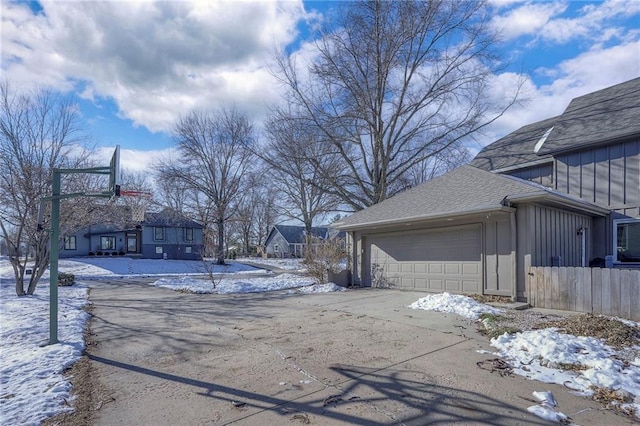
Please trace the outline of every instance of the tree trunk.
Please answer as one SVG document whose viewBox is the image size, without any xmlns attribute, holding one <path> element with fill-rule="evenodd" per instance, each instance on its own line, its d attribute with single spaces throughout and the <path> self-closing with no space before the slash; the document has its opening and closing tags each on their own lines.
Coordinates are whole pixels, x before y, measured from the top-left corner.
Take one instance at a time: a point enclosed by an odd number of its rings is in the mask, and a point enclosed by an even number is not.
<svg viewBox="0 0 640 426">
<path fill-rule="evenodd" d="M 225 265 L 224 240 L 224 219 L 219 219 L 216 221 L 217 225 L 218 236 L 217 257 L 217 264 L 221 265 Z"/>
</svg>

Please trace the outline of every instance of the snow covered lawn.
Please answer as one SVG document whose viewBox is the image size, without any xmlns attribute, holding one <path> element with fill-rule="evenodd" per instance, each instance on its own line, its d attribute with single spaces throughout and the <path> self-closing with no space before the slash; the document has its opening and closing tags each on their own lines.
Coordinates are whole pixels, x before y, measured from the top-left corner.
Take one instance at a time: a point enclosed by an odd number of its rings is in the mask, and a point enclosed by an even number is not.
<svg viewBox="0 0 640 426">
<path fill-rule="evenodd" d="M 626 364 L 618 350 L 606 344 L 600 339 L 564 334 L 554 327 L 539 330 L 503 335 L 491 340 L 491 345 L 497 349 L 496 355 L 506 360 L 515 373 L 540 382 L 560 384 L 582 395 L 591 396 L 594 388 L 606 388 L 626 394 L 631 401 L 618 404 L 621 410 L 630 413 L 634 412 L 640 420 L 640 357 Z M 458 314 L 472 320 L 477 320 L 482 313 L 500 314 L 500 310 L 485 304 L 481 304 L 466 296 L 443 293 L 426 296 L 411 304 L 408 308 L 431 310 Z M 567 417 L 554 409 L 554 405 L 542 399 L 540 405 L 529 407 L 529 411 L 550 421 L 557 422 Z M 623 320 L 627 324 L 640 328 L 640 324 Z M 561 367 L 576 366 L 575 371 Z"/>
<path fill-rule="evenodd" d="M 85 349 L 84 332 L 89 315 L 82 309 L 87 303 L 87 286 L 77 284 L 71 287 L 59 287 L 59 345 L 40 346 L 49 341 L 49 289 L 48 282 L 43 282 L 39 285 L 35 295 L 18 298 L 15 294 L 15 282 L 2 278 L 0 286 L 0 373 L 0 425 L 36 425 L 46 418 L 64 411 L 72 410 L 71 386 L 62 373 L 79 359 Z"/>
<path fill-rule="evenodd" d="M 59 345 L 41 346 L 49 340 L 49 292 L 48 273 L 39 282 L 35 295 L 18 298 L 15 294 L 15 282 L 12 269 L 7 259 L 0 259 L 0 370 L 0 425 L 38 425 L 46 418 L 72 409 L 71 385 L 64 376 L 64 372 L 80 358 L 85 348 L 84 334 L 89 314 L 82 308 L 88 304 L 86 285 L 76 283 L 70 287 L 59 287 Z M 346 290 L 333 284 L 315 285 L 315 280 L 304 276 L 288 274 L 270 277 L 250 277 L 255 273 L 265 274 L 267 271 L 232 262 L 227 266 L 215 266 L 214 274 L 244 274 L 247 278 L 237 279 L 224 278 L 217 281 L 215 290 L 210 281 L 196 279 L 191 275 L 202 275 L 205 271 L 202 262 L 92 257 L 72 260 L 68 259 L 60 260 L 59 271 L 74 273 L 79 280 L 105 277 L 112 278 L 131 276 L 175 275 L 175 277 L 158 279 L 153 285 L 195 293 L 237 293 L 260 292 L 290 289 L 297 293 L 310 293 L 340 291 Z M 284 265 L 279 265 L 274 261 L 275 266 L 294 269 L 286 259 Z"/>
</svg>

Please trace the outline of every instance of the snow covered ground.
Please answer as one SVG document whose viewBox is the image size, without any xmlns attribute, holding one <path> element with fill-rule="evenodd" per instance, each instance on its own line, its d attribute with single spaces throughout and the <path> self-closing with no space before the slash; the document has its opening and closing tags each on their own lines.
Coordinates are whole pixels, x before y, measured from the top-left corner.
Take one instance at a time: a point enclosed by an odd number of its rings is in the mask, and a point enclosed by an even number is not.
<svg viewBox="0 0 640 426">
<path fill-rule="evenodd" d="M 633 403 L 621 404 L 621 408 L 635 410 L 636 416 L 640 421 L 640 358 L 636 358 L 632 363 L 626 366 L 615 349 L 607 345 L 600 339 L 563 334 L 554 328 L 537 330 L 513 334 L 505 334 L 491 340 L 491 345 L 498 350 L 493 354 L 501 357 L 513 368 L 513 372 L 528 378 L 542 382 L 560 384 L 579 394 L 590 396 L 593 392 L 591 386 L 627 392 L 635 398 Z M 409 308 L 430 310 L 454 313 L 476 321 L 482 313 L 499 313 L 498 309 L 479 303 L 468 297 L 443 293 L 424 297 L 410 305 Z M 533 393 L 540 404 L 529 407 L 529 411 L 547 420 L 557 422 L 565 420 L 566 416 L 557 410 L 554 397 L 549 393 L 542 391 Z M 580 365 L 587 368 L 578 372 L 566 371 L 558 368 L 563 365 Z M 625 320 L 626 323 L 640 327 L 640 323 L 634 323 Z"/>
<path fill-rule="evenodd" d="M 271 266 L 275 267 L 279 269 L 302 272 L 306 271 L 306 267 L 303 263 L 303 259 L 296 259 L 292 258 L 288 259 L 283 259 L 269 258 L 267 259 L 257 258 L 240 258 L 236 260 L 242 262 L 243 261 L 262 264 Z"/>
<path fill-rule="evenodd" d="M 89 317 L 83 308 L 88 304 L 86 284 L 77 283 L 71 287 L 59 287 L 59 344 L 43 346 L 49 340 L 49 283 L 47 274 L 40 280 L 35 295 L 18 298 L 15 294 L 13 270 L 7 259 L 0 259 L 0 387 L 0 425 L 38 425 L 46 418 L 72 409 L 71 384 L 64 378 L 64 371 L 80 358 L 85 348 L 83 334 Z M 292 292 L 309 293 L 346 290 L 333 284 L 314 285 L 314 280 L 304 276 L 288 274 L 264 278 L 268 271 L 233 262 L 225 267 L 214 266 L 214 274 L 242 274 L 243 278 L 220 278 L 214 290 L 212 282 L 193 277 L 207 273 L 202 262 L 90 257 L 76 260 L 62 259 L 59 263 L 59 271 L 73 273 L 79 281 L 106 277 L 114 279 L 127 276 L 163 276 L 151 285 L 198 293 L 239 293 L 271 291 L 288 289 Z M 281 266 L 272 260 L 274 266 L 284 269 L 295 270 L 300 268 L 300 264 L 286 260 Z M 262 277 L 251 277 L 259 273 Z"/>
</svg>

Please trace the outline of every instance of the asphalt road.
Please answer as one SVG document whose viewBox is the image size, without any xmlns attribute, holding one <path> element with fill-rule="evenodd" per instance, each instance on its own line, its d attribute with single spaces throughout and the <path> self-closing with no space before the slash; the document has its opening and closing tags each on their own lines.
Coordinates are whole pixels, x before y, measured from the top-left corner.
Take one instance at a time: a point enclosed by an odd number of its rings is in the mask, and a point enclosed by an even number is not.
<svg viewBox="0 0 640 426">
<path fill-rule="evenodd" d="M 93 304 L 89 356 L 97 379 L 109 392 L 110 398 L 96 408 L 95 425 L 263 425 L 302 424 L 331 425 L 445 424 L 536 425 L 550 424 L 525 410 L 533 404 L 532 391 L 552 390 L 559 403 L 559 409 L 580 425 L 629 424 L 629 420 L 605 410 L 595 402 L 571 394 L 568 389 L 480 369 L 475 363 L 496 357 L 476 350 L 492 350 L 485 338 L 476 332 L 475 325 L 455 315 L 407 309 L 407 305 L 425 294 L 393 290 L 366 289 L 335 293 L 292 295 L 285 292 L 235 295 L 207 295 L 185 294 L 130 281 L 91 282 L 90 300 Z"/>
</svg>

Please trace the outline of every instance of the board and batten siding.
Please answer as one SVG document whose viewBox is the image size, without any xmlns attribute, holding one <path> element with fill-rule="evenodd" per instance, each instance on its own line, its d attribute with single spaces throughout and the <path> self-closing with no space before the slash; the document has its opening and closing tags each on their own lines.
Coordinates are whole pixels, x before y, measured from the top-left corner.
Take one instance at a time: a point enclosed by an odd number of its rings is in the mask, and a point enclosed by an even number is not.
<svg viewBox="0 0 640 426">
<path fill-rule="evenodd" d="M 577 152 L 559 155 L 555 157 L 555 181 L 557 190 L 570 194 L 629 217 L 640 217 L 640 140 L 634 140 L 602 147 L 598 147 Z"/>
<path fill-rule="evenodd" d="M 587 228 L 587 237 L 586 258 L 590 260 L 591 252 L 590 235 L 593 229 L 593 221 L 591 217 L 584 215 L 537 204 L 524 204 L 517 207 L 516 220 L 518 238 L 517 245 L 517 298 L 525 300 L 526 296 L 524 285 L 526 281 L 526 272 L 530 266 L 553 266 L 554 257 L 560 257 L 560 266 L 582 266 L 582 239 L 578 232 L 581 227 Z"/>
<path fill-rule="evenodd" d="M 547 163 L 525 168 L 520 169 L 507 173 L 510 175 L 525 180 L 530 181 L 549 187 L 553 187 L 553 181 L 554 183 L 553 162 Z"/>
</svg>

